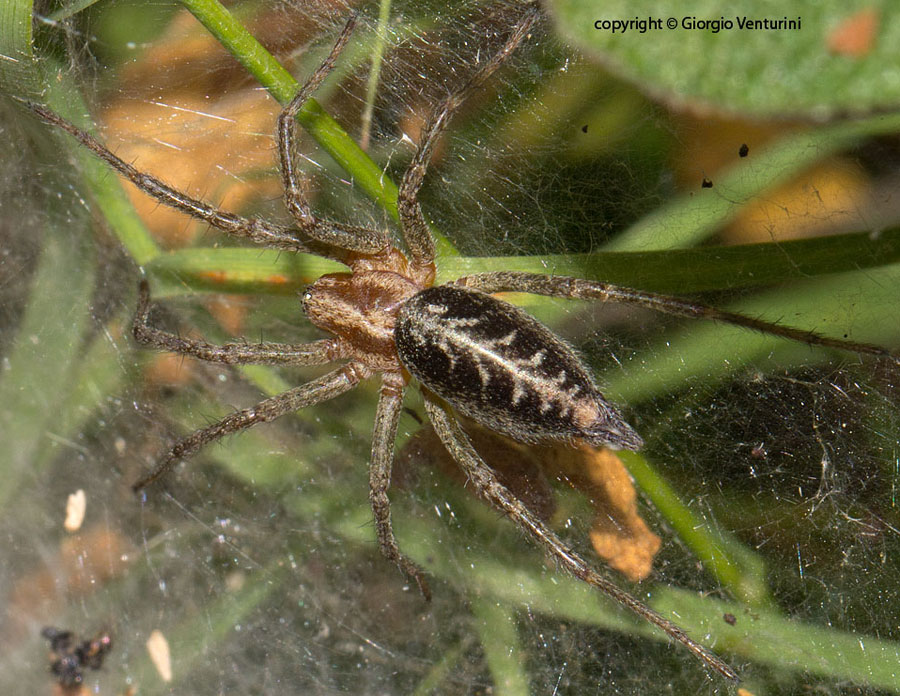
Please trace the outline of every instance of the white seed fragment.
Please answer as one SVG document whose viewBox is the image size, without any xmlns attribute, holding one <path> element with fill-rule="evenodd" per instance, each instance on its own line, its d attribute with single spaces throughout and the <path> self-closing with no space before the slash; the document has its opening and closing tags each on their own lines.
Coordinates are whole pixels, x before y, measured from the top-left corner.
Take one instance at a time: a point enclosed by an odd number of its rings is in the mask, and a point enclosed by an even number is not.
<svg viewBox="0 0 900 696">
<path fill-rule="evenodd" d="M 167 640 L 161 631 L 155 629 L 150 635 L 146 643 L 146 647 L 149 655 L 161 678 L 165 682 L 170 682 L 173 678 L 169 645 Z"/>
<path fill-rule="evenodd" d="M 64 523 L 64 527 L 67 532 L 73 533 L 80 529 L 84 519 L 86 511 L 86 494 L 82 489 L 78 489 L 76 492 L 69 495 L 67 500 L 66 509 L 66 515 Z"/>
</svg>

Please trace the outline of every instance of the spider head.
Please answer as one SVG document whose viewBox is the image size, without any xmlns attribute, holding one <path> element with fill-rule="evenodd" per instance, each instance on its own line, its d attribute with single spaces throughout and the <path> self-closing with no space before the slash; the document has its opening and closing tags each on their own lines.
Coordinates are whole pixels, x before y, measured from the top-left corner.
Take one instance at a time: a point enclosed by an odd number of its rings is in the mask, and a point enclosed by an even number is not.
<svg viewBox="0 0 900 696">
<path fill-rule="evenodd" d="M 398 370 L 399 366 L 394 338 L 394 330 L 399 310 L 403 303 L 422 288 L 405 275 L 390 270 L 366 270 L 353 273 L 338 273 L 324 275 L 306 289 L 301 299 L 303 309 L 312 324 L 340 338 L 352 356 L 372 368 Z"/>
</svg>

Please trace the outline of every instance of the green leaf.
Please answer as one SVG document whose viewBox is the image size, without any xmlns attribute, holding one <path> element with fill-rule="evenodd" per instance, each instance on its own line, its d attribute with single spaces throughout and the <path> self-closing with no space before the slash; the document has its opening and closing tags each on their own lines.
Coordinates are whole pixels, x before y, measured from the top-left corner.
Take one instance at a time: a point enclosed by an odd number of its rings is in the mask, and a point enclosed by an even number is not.
<svg viewBox="0 0 900 696">
<path fill-rule="evenodd" d="M 32 96 L 37 95 L 39 82 L 32 58 L 32 0 L 4 0 L 0 5 L 0 91 L 9 92 L 22 96 Z"/>
<path fill-rule="evenodd" d="M 748 115 L 802 114 L 819 117 L 843 111 L 859 112 L 895 106 L 900 100 L 900 23 L 893 5 L 865 0 L 812 2 L 797 0 L 786 2 L 740 0 L 726 5 L 712 0 L 703 0 L 668 10 L 653 0 L 616 1 L 599 4 L 582 0 L 556 0 L 554 7 L 560 31 L 589 55 L 603 62 L 611 71 L 641 85 L 643 89 L 676 102 L 704 105 Z M 829 42 L 836 32 L 855 21 L 865 21 L 867 11 L 875 26 L 870 43 L 857 56 L 835 49 Z M 644 34 L 638 23 L 613 32 L 612 21 L 643 22 Z M 775 23 L 776 29 L 762 29 L 761 22 Z"/>
<path fill-rule="evenodd" d="M 39 458 L 43 466 L 49 459 L 38 455 L 53 435 L 60 436 L 60 403 L 68 398 L 72 383 L 78 381 L 76 369 L 83 357 L 82 341 L 89 316 L 88 310 L 94 277 L 93 253 L 88 244 L 77 236 L 55 233 L 48 229 L 39 267 L 33 278 L 28 304 L 5 364 L 0 382 L 0 452 L 5 453 L 0 464 L 0 510 L 20 492 L 26 481 L 37 473 Z"/>
<path fill-rule="evenodd" d="M 716 176 L 716 189 L 680 195 L 646 216 L 607 245 L 607 249 L 619 251 L 672 248 L 694 244 L 705 240 L 731 221 L 749 203 L 759 198 L 761 194 L 794 180 L 815 163 L 844 149 L 851 147 L 865 138 L 896 133 L 900 128 L 900 117 L 894 115 L 878 116 L 856 121 L 842 122 L 815 130 L 792 133 L 767 146 L 751 158 L 741 160 Z"/>
</svg>

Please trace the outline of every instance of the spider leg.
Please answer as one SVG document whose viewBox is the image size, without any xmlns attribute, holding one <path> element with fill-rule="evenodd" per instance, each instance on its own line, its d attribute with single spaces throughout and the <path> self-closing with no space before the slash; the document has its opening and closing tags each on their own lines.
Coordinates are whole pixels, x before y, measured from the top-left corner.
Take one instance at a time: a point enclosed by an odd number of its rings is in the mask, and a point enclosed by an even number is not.
<svg viewBox="0 0 900 696">
<path fill-rule="evenodd" d="M 455 284 L 488 292 L 523 292 L 554 297 L 607 301 L 631 304 L 678 316 L 708 319 L 757 331 L 812 345 L 836 348 L 852 352 L 879 356 L 900 365 L 900 356 L 880 346 L 829 337 L 818 333 L 786 326 L 675 297 L 626 288 L 606 283 L 562 276 L 548 276 L 523 272 L 491 272 L 462 277 L 456 280 Z"/>
<path fill-rule="evenodd" d="M 289 227 L 270 223 L 257 218 L 249 219 L 219 209 L 169 186 L 158 179 L 137 169 L 114 154 L 91 135 L 40 105 L 25 101 L 25 105 L 44 121 L 67 132 L 95 155 L 106 162 L 140 189 L 163 204 L 197 218 L 230 235 L 275 248 L 299 252 L 316 251 L 296 237 L 296 231 Z"/>
<path fill-rule="evenodd" d="M 301 345 L 266 342 L 254 344 L 239 343 L 213 344 L 200 340 L 189 339 L 155 328 L 149 324 L 150 298 L 149 285 L 145 279 L 139 283 L 139 300 L 132 327 L 134 337 L 138 343 L 161 350 L 192 356 L 210 362 L 232 364 L 303 365 L 320 365 L 347 357 L 338 339 L 325 339 Z"/>
<path fill-rule="evenodd" d="M 538 8 L 532 3 L 528 3 L 526 10 L 501 50 L 480 67 L 463 86 L 445 98 L 430 116 L 424 128 L 419 145 L 399 187 L 398 204 L 400 223 L 405 242 L 414 264 L 425 267 L 434 261 L 435 251 L 434 242 L 417 198 L 436 143 L 455 113 L 471 92 L 488 80 L 525 38 L 538 17 Z"/>
<path fill-rule="evenodd" d="M 166 473 L 180 460 L 190 457 L 204 445 L 228 435 L 248 428 L 260 423 L 271 421 L 283 415 L 317 403 L 329 400 L 351 389 L 372 373 L 369 369 L 359 363 L 349 363 L 340 368 L 305 384 L 264 400 L 253 406 L 230 414 L 216 423 L 198 430 L 175 443 L 153 471 L 133 485 L 132 489 L 137 492 L 154 482 Z"/>
<path fill-rule="evenodd" d="M 431 593 L 423 570 L 400 551 L 392 529 L 390 503 L 387 493 L 390 486 L 393 452 L 401 410 L 404 385 L 399 373 L 384 373 L 376 415 L 369 472 L 370 484 L 370 500 L 374 515 L 376 532 L 382 553 L 387 559 L 393 562 L 408 576 L 414 579 L 426 600 L 431 600 Z"/>
<path fill-rule="evenodd" d="M 360 227 L 344 226 L 330 221 L 316 219 L 306 200 L 304 189 L 298 174 L 294 144 L 297 139 L 297 115 L 313 93 L 333 68 L 336 60 L 348 41 L 356 23 L 354 15 L 346 24 L 330 53 L 324 61 L 300 89 L 278 117 L 276 133 L 285 204 L 303 234 L 322 243 L 344 250 L 370 254 L 385 250 L 391 244 L 387 233 Z"/>
<path fill-rule="evenodd" d="M 728 679 L 738 681 L 736 672 L 707 648 L 693 640 L 679 627 L 600 575 L 582 558 L 565 544 L 513 494 L 498 480 L 495 474 L 474 449 L 468 437 L 453 418 L 439 405 L 429 398 L 425 398 L 425 408 L 437 434 L 453 458 L 460 466 L 479 494 L 510 517 L 514 522 L 574 576 L 603 592 L 642 618 L 658 627 L 675 640 L 682 644 L 707 665 Z"/>
</svg>

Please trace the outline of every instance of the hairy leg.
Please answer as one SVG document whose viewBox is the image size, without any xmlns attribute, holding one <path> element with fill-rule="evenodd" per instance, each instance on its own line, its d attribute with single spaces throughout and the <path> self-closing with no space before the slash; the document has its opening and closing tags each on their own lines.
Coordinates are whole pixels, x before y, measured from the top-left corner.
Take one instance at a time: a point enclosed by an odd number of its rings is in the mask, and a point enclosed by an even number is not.
<svg viewBox="0 0 900 696">
<path fill-rule="evenodd" d="M 375 253 L 386 249 L 390 243 L 388 235 L 384 232 L 357 227 L 344 226 L 330 221 L 317 219 L 311 211 L 299 176 L 294 147 L 298 134 L 297 115 L 313 93 L 333 68 L 336 60 L 348 41 L 356 23 L 354 15 L 347 23 L 326 59 L 311 76 L 281 113 L 278 119 L 276 132 L 285 204 L 303 234 L 321 243 L 343 250 L 364 253 Z M 324 254 L 340 260 L 341 254 Z"/>
<path fill-rule="evenodd" d="M 434 242 L 418 201 L 418 195 L 436 143 L 455 113 L 471 92 L 484 84 L 526 37 L 538 17 L 538 10 L 535 4 L 526 3 L 527 8 L 501 50 L 480 67 L 464 85 L 444 99 L 426 122 L 419 145 L 401 183 L 398 198 L 398 206 L 402 232 L 414 265 L 427 266 L 434 261 L 435 250 Z"/>
<path fill-rule="evenodd" d="M 296 231 L 290 227 L 269 223 L 260 219 L 248 219 L 217 208 L 183 193 L 152 176 L 142 172 L 130 164 L 120 159 L 91 135 L 75 126 L 53 112 L 37 104 L 25 102 L 26 106 L 44 121 L 60 128 L 68 133 L 99 158 L 103 160 L 140 189 L 163 204 L 195 217 L 232 236 L 248 239 L 255 243 L 280 249 L 301 252 L 314 251 L 311 247 L 298 239 Z"/>
<path fill-rule="evenodd" d="M 660 628 L 673 639 L 679 642 L 710 667 L 728 679 L 738 680 L 735 671 L 706 648 L 689 637 L 682 629 L 600 575 L 583 559 L 560 540 L 557 536 L 499 481 L 494 473 L 473 448 L 468 437 L 453 418 L 444 408 L 426 397 L 425 408 L 437 434 L 453 458 L 460 466 L 479 494 L 500 510 L 504 512 L 524 531 L 571 574 L 603 592 L 635 614 Z"/>
<path fill-rule="evenodd" d="M 283 415 L 317 403 L 329 400 L 350 390 L 372 373 L 366 367 L 355 363 L 350 363 L 308 383 L 262 401 L 254 406 L 232 413 L 214 424 L 198 430 L 175 443 L 150 474 L 141 479 L 132 486 L 134 491 L 139 491 L 163 476 L 180 460 L 190 457 L 203 446 L 225 436 L 248 428 L 260 423 L 271 421 Z"/>
<path fill-rule="evenodd" d="M 815 332 L 798 329 L 715 308 L 711 306 L 675 297 L 635 290 L 601 282 L 562 276 L 548 276 L 523 272 L 491 272 L 462 277 L 453 282 L 458 285 L 490 293 L 503 292 L 523 292 L 560 298 L 594 300 L 632 304 L 683 317 L 707 319 L 722 322 L 808 344 L 841 349 L 853 352 L 880 356 L 900 365 L 900 357 L 883 347 L 824 336 Z"/>
<path fill-rule="evenodd" d="M 376 415 L 369 472 L 370 484 L 370 500 L 374 515 L 376 532 L 383 555 L 398 566 L 402 572 L 414 579 L 426 600 L 431 600 L 431 593 L 423 570 L 400 551 L 392 529 L 390 503 L 387 493 L 390 485 L 393 454 L 402 402 L 404 385 L 400 374 L 384 373 Z"/>
<path fill-rule="evenodd" d="M 139 300 L 133 323 L 133 335 L 138 343 L 161 350 L 192 356 L 205 361 L 230 364 L 305 365 L 320 365 L 346 357 L 338 339 L 332 338 L 299 345 L 268 342 L 254 344 L 240 343 L 212 344 L 201 340 L 189 339 L 152 327 L 149 323 L 150 300 L 149 285 L 144 279 L 139 285 Z"/>
</svg>

